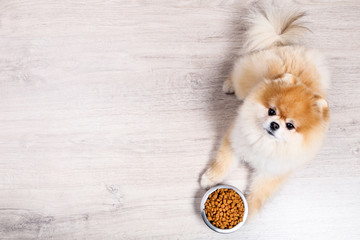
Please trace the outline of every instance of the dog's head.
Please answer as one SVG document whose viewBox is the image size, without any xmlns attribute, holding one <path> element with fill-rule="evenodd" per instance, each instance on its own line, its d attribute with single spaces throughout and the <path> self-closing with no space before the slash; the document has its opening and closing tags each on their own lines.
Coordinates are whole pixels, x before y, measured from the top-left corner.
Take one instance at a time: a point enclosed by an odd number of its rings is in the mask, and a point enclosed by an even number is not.
<svg viewBox="0 0 360 240">
<path fill-rule="evenodd" d="M 266 80 L 257 87 L 249 96 L 251 104 L 247 108 L 245 113 L 253 116 L 255 124 L 253 127 L 257 128 L 257 132 L 263 137 L 267 137 L 271 141 L 276 141 L 291 142 L 299 144 L 305 143 L 318 133 L 322 133 L 326 127 L 329 117 L 329 111 L 327 102 L 320 96 L 316 94 L 290 74 L 285 74 L 274 80 Z"/>
</svg>

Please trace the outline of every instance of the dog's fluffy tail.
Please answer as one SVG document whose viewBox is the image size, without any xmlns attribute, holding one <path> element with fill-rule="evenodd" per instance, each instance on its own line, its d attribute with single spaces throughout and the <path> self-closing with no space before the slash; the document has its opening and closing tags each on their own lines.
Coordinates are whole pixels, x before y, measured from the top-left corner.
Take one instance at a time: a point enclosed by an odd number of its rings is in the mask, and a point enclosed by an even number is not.
<svg viewBox="0 0 360 240">
<path fill-rule="evenodd" d="M 246 41 L 244 47 L 245 52 L 257 51 L 266 49 L 275 46 L 289 45 L 297 42 L 309 29 L 304 26 L 304 22 L 301 22 L 302 17 L 306 14 L 303 12 L 292 9 L 283 9 L 272 6 L 264 7 L 257 7 L 250 10 L 250 13 L 247 19 L 248 23 L 248 28 L 246 32 Z"/>
</svg>

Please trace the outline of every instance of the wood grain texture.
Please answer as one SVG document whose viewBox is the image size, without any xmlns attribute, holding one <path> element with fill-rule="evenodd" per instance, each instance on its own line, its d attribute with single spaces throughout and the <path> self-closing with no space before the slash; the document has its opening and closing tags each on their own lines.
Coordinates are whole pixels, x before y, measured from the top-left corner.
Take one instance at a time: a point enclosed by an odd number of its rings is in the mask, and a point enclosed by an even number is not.
<svg viewBox="0 0 360 240">
<path fill-rule="evenodd" d="M 360 99 L 360 2 L 356 0 L 338 1 L 320 1 L 300 0 L 291 3 L 308 11 L 309 27 L 314 31 L 306 39 L 306 44 L 320 49 L 327 55 L 332 74 L 332 87 L 328 97 L 332 112 L 331 126 L 324 146 L 316 159 L 294 175 L 257 218 L 232 235 L 220 235 L 212 231 L 203 223 L 199 213 L 200 200 L 204 192 L 199 186 L 199 177 L 209 163 L 221 137 L 234 117 L 238 103 L 234 96 L 222 94 L 221 84 L 228 75 L 241 43 L 242 24 L 239 20 L 247 3 L 239 1 L 102 1 L 98 0 L 82 1 L 15 0 L 0 2 L 0 239 L 284 239 L 360 239 L 358 219 L 360 212 Z M 241 188 L 245 186 L 246 174 L 236 169 L 226 181 Z"/>
</svg>

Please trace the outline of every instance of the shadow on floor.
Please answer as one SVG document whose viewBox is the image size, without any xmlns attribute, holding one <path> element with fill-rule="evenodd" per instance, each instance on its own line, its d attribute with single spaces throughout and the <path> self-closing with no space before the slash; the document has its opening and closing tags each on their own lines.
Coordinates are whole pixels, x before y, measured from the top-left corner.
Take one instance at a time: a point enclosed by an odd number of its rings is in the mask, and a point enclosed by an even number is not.
<svg viewBox="0 0 360 240">
<path fill-rule="evenodd" d="M 201 175 L 206 171 L 216 153 L 222 138 L 234 119 L 235 119 L 238 107 L 242 103 L 232 94 L 225 94 L 222 90 L 223 81 L 230 75 L 234 63 L 239 56 L 240 49 L 244 41 L 243 35 L 245 28 L 244 22 L 242 18 L 246 14 L 247 8 L 244 3 L 238 3 L 242 6 L 234 6 L 234 11 L 231 16 L 233 16 L 228 25 L 228 29 L 226 31 L 227 42 L 229 42 L 226 53 L 225 61 L 219 62 L 219 66 L 213 66 L 220 70 L 213 76 L 204 76 L 208 79 L 212 79 L 215 83 L 209 94 L 207 111 L 209 112 L 210 117 L 209 121 L 213 124 L 216 138 L 214 141 L 212 149 L 209 155 L 210 157 L 205 169 L 199 174 L 198 182 L 200 182 Z M 196 191 L 194 198 L 194 210 L 200 218 L 200 205 L 202 196 L 205 194 L 206 190 L 201 189 L 199 184 L 199 190 Z"/>
</svg>

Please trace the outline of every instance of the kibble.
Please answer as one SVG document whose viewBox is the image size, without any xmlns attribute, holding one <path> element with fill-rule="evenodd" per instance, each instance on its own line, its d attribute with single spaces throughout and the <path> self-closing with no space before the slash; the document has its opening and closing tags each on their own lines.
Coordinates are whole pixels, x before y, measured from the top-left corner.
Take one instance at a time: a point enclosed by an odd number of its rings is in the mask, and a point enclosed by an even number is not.
<svg viewBox="0 0 360 240">
<path fill-rule="evenodd" d="M 226 189 L 222 188 L 217 190 L 210 194 L 205 204 L 205 213 L 207 217 L 211 224 L 218 228 L 225 229 L 231 229 L 239 223 L 243 221 L 244 211 L 245 211 L 243 202 L 240 196 L 232 189 Z"/>
</svg>

